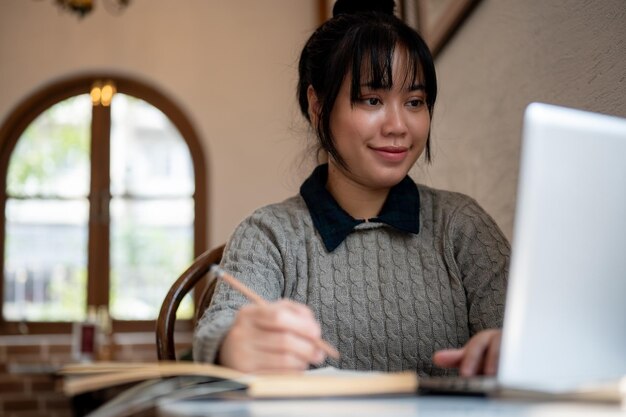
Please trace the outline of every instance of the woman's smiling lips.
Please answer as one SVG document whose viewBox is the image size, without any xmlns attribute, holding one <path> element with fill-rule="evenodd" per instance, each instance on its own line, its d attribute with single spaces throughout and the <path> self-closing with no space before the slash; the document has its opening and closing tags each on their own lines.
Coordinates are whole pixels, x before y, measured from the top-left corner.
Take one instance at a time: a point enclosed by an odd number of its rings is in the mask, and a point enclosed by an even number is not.
<svg viewBox="0 0 626 417">
<path fill-rule="evenodd" d="M 409 148 L 400 146 L 401 147 L 395 146 L 384 146 L 382 147 L 372 147 L 371 149 L 378 155 L 383 159 L 392 162 L 399 162 L 405 159 L 408 153 Z"/>
</svg>

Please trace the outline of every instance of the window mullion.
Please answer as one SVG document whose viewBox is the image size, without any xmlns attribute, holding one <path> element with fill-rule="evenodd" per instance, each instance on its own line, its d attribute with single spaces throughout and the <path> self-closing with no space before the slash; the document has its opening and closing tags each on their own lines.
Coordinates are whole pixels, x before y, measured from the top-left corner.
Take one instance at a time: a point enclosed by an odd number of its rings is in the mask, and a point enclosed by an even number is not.
<svg viewBox="0 0 626 417">
<path fill-rule="evenodd" d="M 88 306 L 108 306 L 109 302 L 110 270 L 109 253 L 109 205 L 111 197 L 110 192 L 110 145 L 111 115 L 109 106 L 94 105 L 92 109 L 91 144 L 91 166 L 90 207 L 88 256 L 88 279 L 87 302 Z"/>
</svg>

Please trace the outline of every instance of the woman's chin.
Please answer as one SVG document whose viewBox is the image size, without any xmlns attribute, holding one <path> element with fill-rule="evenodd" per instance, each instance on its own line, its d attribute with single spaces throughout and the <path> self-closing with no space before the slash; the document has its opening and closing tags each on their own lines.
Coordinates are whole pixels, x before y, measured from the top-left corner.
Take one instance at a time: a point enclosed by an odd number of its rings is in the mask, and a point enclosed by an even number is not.
<svg viewBox="0 0 626 417">
<path fill-rule="evenodd" d="M 379 173 L 373 176 L 372 184 L 373 188 L 390 188 L 396 185 L 402 181 L 406 177 L 408 170 L 384 170 Z"/>
</svg>

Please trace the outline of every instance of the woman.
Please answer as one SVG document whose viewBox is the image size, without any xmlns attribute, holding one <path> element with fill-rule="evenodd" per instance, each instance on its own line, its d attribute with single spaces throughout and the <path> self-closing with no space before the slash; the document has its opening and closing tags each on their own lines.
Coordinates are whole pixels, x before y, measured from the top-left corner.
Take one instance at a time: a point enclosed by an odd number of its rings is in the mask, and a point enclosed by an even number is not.
<svg viewBox="0 0 626 417">
<path fill-rule="evenodd" d="M 338 1 L 332 19 L 322 25 L 307 42 L 300 57 L 298 95 L 301 111 L 316 131 L 321 149 L 328 155 L 328 163 L 320 165 L 302 185 L 299 196 L 257 210 L 236 229 L 226 247 L 222 266 L 266 299 L 275 301 L 268 306 L 249 305 L 244 297 L 220 282 L 211 305 L 199 322 L 194 341 L 195 360 L 214 362 L 247 372 L 305 369 L 312 365 L 329 365 L 350 369 L 394 371 L 413 368 L 421 375 L 443 375 L 457 372 L 448 368 L 459 368 L 462 375 L 495 373 L 502 321 L 509 250 L 508 242 L 490 217 L 470 197 L 417 185 L 406 175 L 422 153 L 429 162 L 430 125 L 437 92 L 435 72 L 431 54 L 418 34 L 393 15 L 393 1 L 374 2 L 377 10 L 353 10 L 350 2 Z M 342 355 L 338 360 L 326 357 L 316 343 L 321 337 L 336 347 Z"/>
</svg>

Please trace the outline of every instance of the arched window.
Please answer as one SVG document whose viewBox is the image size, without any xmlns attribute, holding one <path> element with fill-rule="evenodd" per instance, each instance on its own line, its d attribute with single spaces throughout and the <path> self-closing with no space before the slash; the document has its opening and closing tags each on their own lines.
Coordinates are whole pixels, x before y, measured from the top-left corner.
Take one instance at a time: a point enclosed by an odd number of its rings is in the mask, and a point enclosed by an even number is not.
<svg viewBox="0 0 626 417">
<path fill-rule="evenodd" d="M 70 331 L 70 323 L 83 320 L 99 311 L 109 311 L 115 330 L 151 330 L 166 292 L 172 282 L 206 247 L 206 174 L 202 149 L 192 126 L 173 102 L 151 87 L 137 81 L 117 76 L 88 76 L 55 83 L 24 101 L 8 118 L 0 131 L 0 212 L 4 214 L 0 223 L 0 232 L 2 284 L 0 288 L 2 318 L 0 322 L 2 333 Z M 181 307 L 183 317 L 192 318 L 192 301 Z"/>
</svg>

